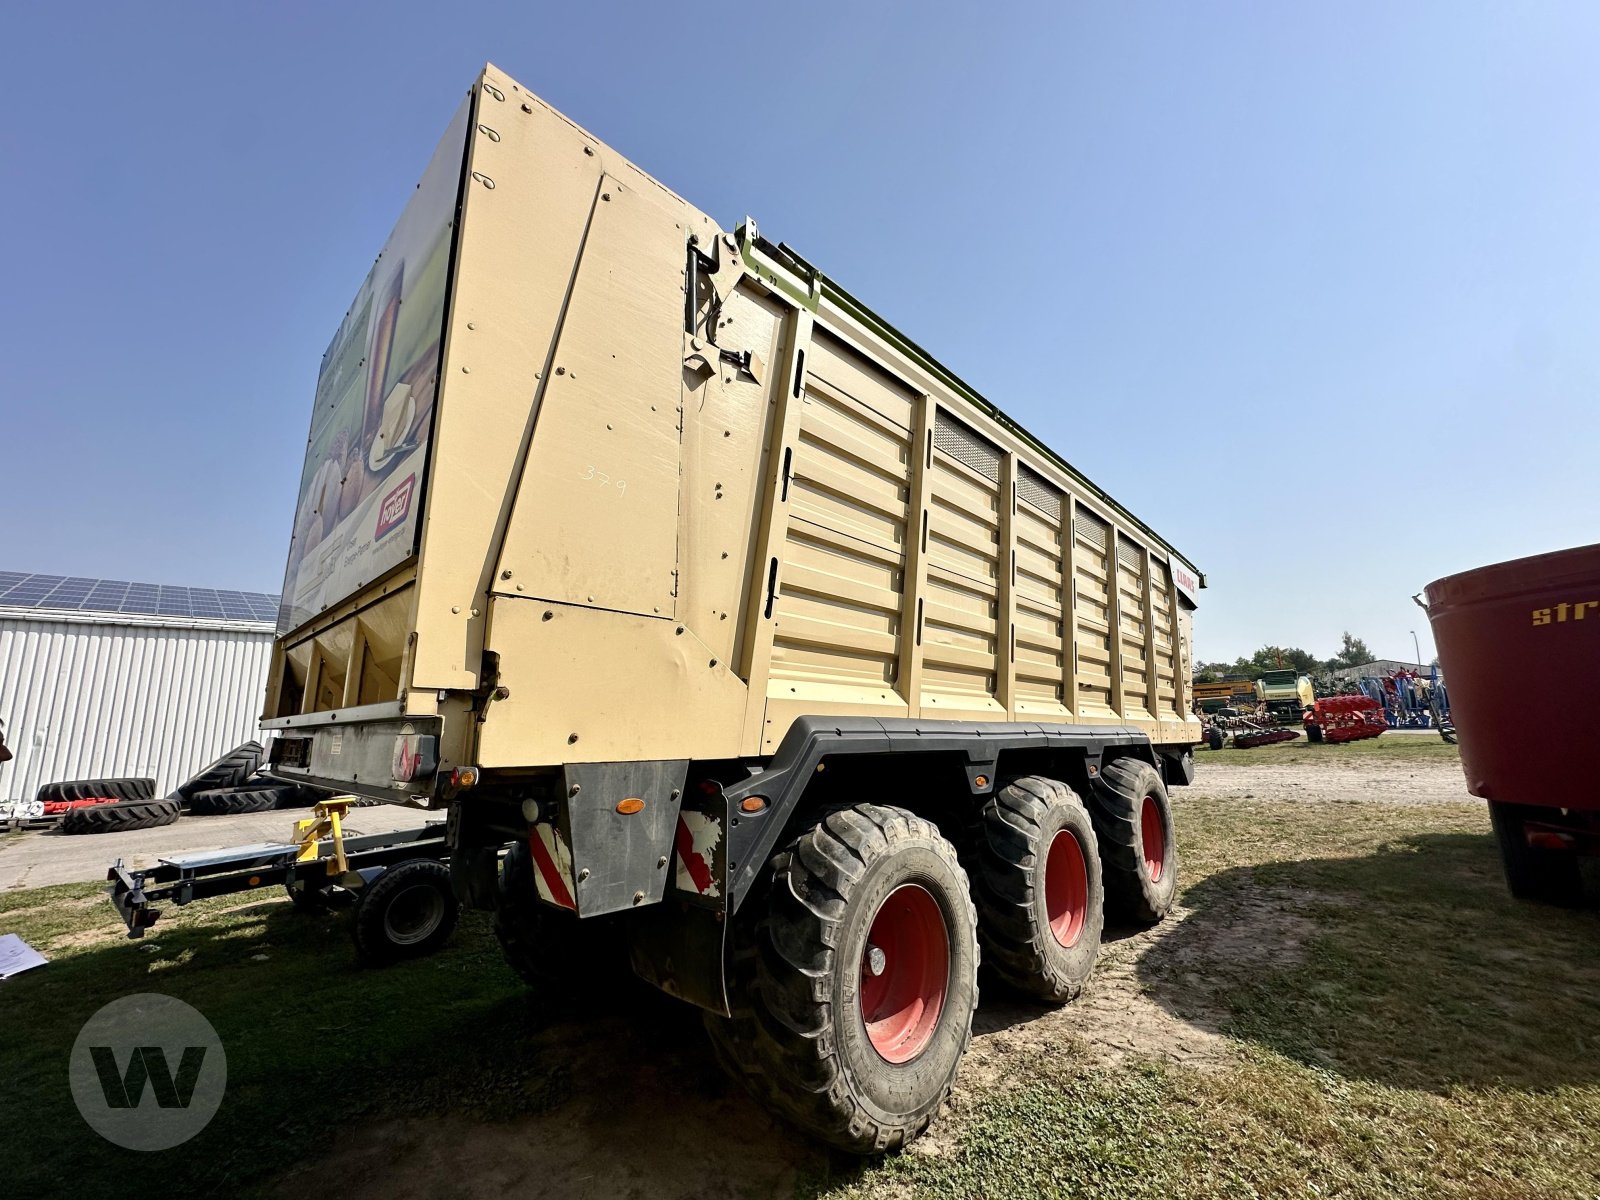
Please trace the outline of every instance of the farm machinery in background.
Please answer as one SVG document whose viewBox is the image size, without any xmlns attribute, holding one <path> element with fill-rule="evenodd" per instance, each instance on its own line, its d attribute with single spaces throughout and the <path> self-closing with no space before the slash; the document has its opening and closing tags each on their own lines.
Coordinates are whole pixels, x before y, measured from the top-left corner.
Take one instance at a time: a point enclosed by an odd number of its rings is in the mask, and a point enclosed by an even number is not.
<svg viewBox="0 0 1600 1200">
<path fill-rule="evenodd" d="M 1255 683 L 1256 697 L 1267 718 L 1280 724 L 1289 725 L 1299 722 L 1306 709 L 1312 705 L 1315 699 L 1312 682 L 1309 676 L 1290 668 L 1266 671 Z"/>
<path fill-rule="evenodd" d="M 1313 743 L 1340 743 L 1378 737 L 1389 728 L 1381 703 L 1365 695 L 1341 695 L 1317 699 L 1303 717 L 1307 738 Z"/>
<path fill-rule="evenodd" d="M 1222 681 L 1193 684 L 1196 710 L 1204 725 L 1203 744 L 1220 750 L 1231 740 L 1234 747 L 1242 749 L 1294 740 L 1301 734 L 1287 725 L 1302 724 L 1311 743 L 1335 744 L 1378 737 L 1388 729 L 1435 729 L 1448 744 L 1456 742 L 1448 695 L 1437 665 L 1427 677 L 1408 669 L 1362 678 L 1348 685 L 1349 693 L 1316 697 L 1310 677 L 1291 669 L 1267 671 L 1256 682 L 1237 675 Z"/>
<path fill-rule="evenodd" d="M 1204 725 L 1204 743 L 1212 749 L 1222 749 L 1230 738 L 1235 748 L 1243 749 L 1295 740 L 1301 735 L 1298 730 L 1284 727 L 1295 723 L 1314 698 L 1309 677 L 1291 669 L 1266 672 L 1258 681 L 1242 675 L 1230 676 L 1221 681 L 1193 684 L 1196 707 Z"/>
<path fill-rule="evenodd" d="M 1376 736 L 1387 729 L 1434 729 L 1446 743 L 1455 744 L 1456 736 L 1451 718 L 1448 692 L 1436 665 L 1428 676 L 1404 669 L 1380 675 L 1364 676 L 1353 683 L 1351 693 L 1320 698 L 1304 718 L 1310 740 L 1336 742 Z"/>
<path fill-rule="evenodd" d="M 1448 744 L 1456 742 L 1455 731 L 1450 718 L 1449 695 L 1436 664 L 1427 677 L 1413 671 L 1401 670 L 1381 676 L 1362 677 L 1359 682 L 1362 693 L 1381 705 L 1388 728 L 1435 729 Z"/>
<path fill-rule="evenodd" d="M 1253 710 L 1258 702 L 1255 681 L 1246 675 L 1227 675 L 1220 681 L 1196 682 L 1192 685 L 1196 711 L 1202 714 L 1215 714 L 1224 709 Z"/>
<path fill-rule="evenodd" d="M 1203 727 L 1202 742 L 1212 750 L 1222 750 L 1231 737 L 1234 748 L 1245 749 L 1294 740 L 1301 736 L 1298 730 L 1270 725 L 1258 705 L 1246 710 L 1228 706 L 1200 712 Z"/>
</svg>

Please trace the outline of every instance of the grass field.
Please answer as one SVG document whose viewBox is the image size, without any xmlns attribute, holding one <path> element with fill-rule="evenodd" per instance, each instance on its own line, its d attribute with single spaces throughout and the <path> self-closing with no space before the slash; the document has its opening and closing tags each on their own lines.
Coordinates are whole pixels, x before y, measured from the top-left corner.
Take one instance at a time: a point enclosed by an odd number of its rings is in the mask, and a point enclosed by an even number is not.
<svg viewBox="0 0 1600 1200">
<path fill-rule="evenodd" d="M 210 901 L 169 913 L 150 940 L 129 943 L 98 886 L 61 887 L 0 895 L 0 932 L 18 932 L 55 961 L 0 987 L 5 1017 L 0 1117 L 7 1132 L 9 1194 L 128 1194 L 340 1190 L 372 1195 L 792 1195 L 847 1198 L 934 1197 L 1589 1197 L 1600 1195 L 1600 915 L 1521 905 L 1506 897 L 1485 816 L 1475 805 L 1305 805 L 1206 798 L 1202 784 L 1177 801 L 1185 885 L 1182 919 L 1109 948 L 1135 962 L 1131 997 L 1155 1002 L 1178 1028 L 1211 1029 L 1226 1053 L 1203 1066 L 1177 1060 L 1152 1043 L 1109 1061 L 1072 1033 L 1050 1043 L 1006 1041 L 1039 1013 L 1012 1005 L 974 1047 L 998 1046 L 914 1152 L 865 1166 L 816 1150 L 771 1122 L 707 1064 L 696 1018 L 646 989 L 625 992 L 579 1021 L 542 1012 L 502 966 L 485 921 L 469 915 L 450 950 L 430 960 L 374 972 L 353 965 L 343 914 L 307 917 L 276 901 Z M 217 1119 L 191 1143 L 172 1151 L 135 1155 L 100 1141 L 80 1120 L 66 1088 L 66 1056 L 83 1021 L 110 998 L 142 991 L 161 991 L 195 1004 L 215 1025 L 228 1051 L 229 1092 Z M 656 1144 L 667 1138 L 701 1147 L 699 1164 L 669 1175 Z M 1395 741 L 1360 753 L 1431 757 L 1453 748 Z M 329 1174 L 317 1165 L 342 1142 L 368 1148 Z M 1268 747 L 1277 763 L 1318 747 Z M 589 1158 L 562 1159 L 576 1138 Z"/>
</svg>

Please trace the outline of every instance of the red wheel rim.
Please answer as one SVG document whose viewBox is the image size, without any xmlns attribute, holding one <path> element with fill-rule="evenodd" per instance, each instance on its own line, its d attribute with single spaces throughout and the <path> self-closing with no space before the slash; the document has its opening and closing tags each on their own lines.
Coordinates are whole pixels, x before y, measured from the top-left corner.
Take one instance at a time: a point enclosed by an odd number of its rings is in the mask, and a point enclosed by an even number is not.
<svg viewBox="0 0 1600 1200">
<path fill-rule="evenodd" d="M 1143 859 L 1150 881 L 1155 882 L 1160 881 L 1164 868 L 1166 835 L 1160 807 L 1154 796 L 1146 796 L 1142 803 L 1140 817 L 1141 837 L 1143 848 Z"/>
<path fill-rule="evenodd" d="M 1054 836 L 1046 857 L 1045 870 L 1045 897 L 1047 917 L 1051 931 L 1057 942 L 1064 947 L 1074 946 L 1082 931 L 1088 907 L 1088 872 L 1081 846 L 1072 831 L 1062 829 Z"/>
<path fill-rule="evenodd" d="M 950 954 L 949 934 L 939 905 L 929 891 L 918 884 L 903 884 L 886 897 L 872 920 L 861 964 L 860 1008 L 867 1036 L 875 1051 L 889 1063 L 901 1064 L 915 1058 L 927 1046 L 938 1023 L 948 985 Z"/>
</svg>

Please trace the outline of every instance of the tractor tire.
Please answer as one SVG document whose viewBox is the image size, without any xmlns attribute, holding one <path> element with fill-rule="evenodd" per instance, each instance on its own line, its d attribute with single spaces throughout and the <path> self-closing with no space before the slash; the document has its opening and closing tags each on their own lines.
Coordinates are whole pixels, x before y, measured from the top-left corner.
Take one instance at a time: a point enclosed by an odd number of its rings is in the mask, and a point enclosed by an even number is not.
<svg viewBox="0 0 1600 1200">
<path fill-rule="evenodd" d="M 1226 739 L 1225 735 L 1222 730 L 1214 727 L 1206 732 L 1206 743 L 1211 750 L 1216 751 L 1223 749 Z"/>
<path fill-rule="evenodd" d="M 508 967 L 543 1000 L 555 1005 L 615 986 L 631 975 L 626 950 L 616 935 L 614 923 L 601 916 L 580 923 L 575 913 L 546 903 L 537 893 L 530 849 L 524 840 L 510 846 L 503 863 L 493 929 Z"/>
<path fill-rule="evenodd" d="M 250 741 L 237 747 L 178 787 L 172 795 L 187 800 L 198 792 L 239 787 L 247 782 L 260 766 L 263 750 L 260 742 Z"/>
<path fill-rule="evenodd" d="M 1119 758 L 1106 764 L 1091 786 L 1092 813 L 1100 847 L 1107 914 L 1115 920 L 1150 926 L 1165 918 L 1176 896 L 1178 863 L 1170 803 L 1166 789 L 1155 769 L 1137 758 Z"/>
<path fill-rule="evenodd" d="M 1514 898 L 1542 902 L 1563 907 L 1578 907 L 1583 900 L 1583 881 L 1576 849 L 1561 850 L 1529 846 L 1524 831 L 1525 822 L 1546 817 L 1538 807 L 1490 802 L 1488 808 L 1509 891 Z"/>
<path fill-rule="evenodd" d="M 854 1154 L 898 1151 L 927 1127 L 947 1098 L 969 1040 L 978 991 L 977 916 L 956 850 L 932 824 L 896 807 L 861 804 L 831 812 L 786 845 L 771 859 L 771 889 L 764 905 L 751 896 L 735 938 L 729 1018 L 705 1018 L 719 1058 L 765 1105 L 823 1141 Z"/>
<path fill-rule="evenodd" d="M 46 783 L 40 786 L 35 799 L 41 802 L 73 802 L 98 798 L 109 798 L 120 801 L 140 801 L 154 798 L 155 780 L 148 778 L 114 777 L 108 778 Z"/>
<path fill-rule="evenodd" d="M 1077 997 L 1095 964 L 1104 920 L 1104 900 L 1097 840 L 1090 816 L 1079 797 L 1064 783 L 1033 775 L 1010 782 L 985 804 L 968 863 L 977 910 L 979 939 L 985 967 L 1012 989 L 1046 1003 L 1063 1004 Z"/>
<path fill-rule="evenodd" d="M 307 808 L 334 794 L 325 790 L 305 785 L 286 784 L 278 781 L 264 778 L 258 778 L 251 781 L 247 786 L 272 789 L 281 792 L 275 807 L 279 809 Z"/>
<path fill-rule="evenodd" d="M 438 951 L 450 937 L 459 921 L 460 905 L 454 894 L 448 865 L 433 859 L 411 859 L 389 867 L 360 891 L 351 929 L 358 957 L 364 964 L 376 966 L 423 957 Z"/>
<path fill-rule="evenodd" d="M 92 834 L 118 832 L 170 825 L 178 820 L 181 813 L 181 803 L 174 799 L 167 798 L 117 802 L 71 809 L 61 815 L 56 829 L 65 834 Z"/>
<path fill-rule="evenodd" d="M 1305 729 L 1308 741 L 1313 744 L 1322 744 L 1324 741 L 1324 732 L 1323 727 L 1319 724 L 1313 723 L 1305 726 Z"/>
<path fill-rule="evenodd" d="M 194 792 L 189 797 L 185 806 L 190 814 L 203 816 L 236 815 L 269 811 L 285 806 L 282 801 L 299 790 L 290 785 L 269 784 L 256 781 L 242 786 Z"/>
</svg>

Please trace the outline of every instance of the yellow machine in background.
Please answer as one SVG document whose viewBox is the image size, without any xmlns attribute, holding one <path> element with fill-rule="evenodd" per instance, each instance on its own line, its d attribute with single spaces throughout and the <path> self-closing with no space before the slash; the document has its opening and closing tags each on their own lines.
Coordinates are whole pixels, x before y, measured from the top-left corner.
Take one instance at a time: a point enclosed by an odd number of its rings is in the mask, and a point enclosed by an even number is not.
<svg viewBox="0 0 1600 1200">
<path fill-rule="evenodd" d="M 1266 671 L 1255 684 L 1256 699 L 1265 706 L 1268 715 L 1284 721 L 1298 721 L 1306 709 L 1315 705 L 1315 696 L 1310 677 L 1293 669 Z"/>
<path fill-rule="evenodd" d="M 1197 712 L 1214 713 L 1222 708 L 1253 709 L 1258 701 L 1255 682 L 1241 675 L 1214 682 L 1196 682 L 1191 686 Z"/>
</svg>

